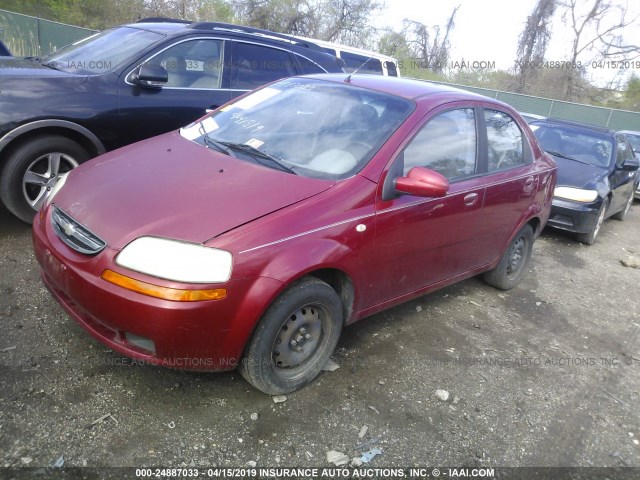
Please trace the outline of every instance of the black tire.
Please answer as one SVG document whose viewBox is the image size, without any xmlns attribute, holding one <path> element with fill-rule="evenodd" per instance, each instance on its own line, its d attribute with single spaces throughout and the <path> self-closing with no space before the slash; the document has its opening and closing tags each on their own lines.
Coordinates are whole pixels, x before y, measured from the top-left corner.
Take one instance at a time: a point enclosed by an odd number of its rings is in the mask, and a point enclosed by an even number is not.
<svg viewBox="0 0 640 480">
<path fill-rule="evenodd" d="M 342 305 L 339 296 L 327 283 L 315 278 L 306 278 L 294 284 L 279 297 L 275 301 L 264 314 L 246 347 L 239 369 L 243 377 L 258 390 L 270 395 L 281 395 L 300 389 L 315 378 L 326 364 L 337 344 L 343 323 Z"/>
<path fill-rule="evenodd" d="M 620 221 L 624 221 L 631 207 L 634 200 L 635 187 L 631 192 L 631 193 L 625 204 L 624 208 L 612 216 L 612 218 Z"/>
<path fill-rule="evenodd" d="M 576 238 L 579 242 L 590 246 L 595 243 L 600 232 L 601 231 L 609 204 L 609 199 L 607 198 L 603 203 L 599 211 L 596 223 L 590 232 L 584 233 L 580 233 L 576 234 Z"/>
<path fill-rule="evenodd" d="M 2 169 L 2 173 L 0 177 L 0 198 L 7 208 L 15 215 L 26 223 L 32 223 L 35 214 L 52 188 L 60 177 L 89 158 L 88 152 L 74 141 L 58 135 L 43 135 L 21 143 L 10 151 Z M 57 162 L 58 168 L 52 169 Z M 34 177 L 38 183 L 33 182 Z M 31 176 L 27 176 L 28 171 Z"/>
<path fill-rule="evenodd" d="M 488 284 L 496 288 L 503 290 L 510 290 L 520 283 L 530 263 L 532 248 L 534 240 L 534 234 L 531 226 L 527 224 L 520 229 L 510 243 L 497 266 L 493 270 L 483 273 L 483 280 Z"/>
</svg>

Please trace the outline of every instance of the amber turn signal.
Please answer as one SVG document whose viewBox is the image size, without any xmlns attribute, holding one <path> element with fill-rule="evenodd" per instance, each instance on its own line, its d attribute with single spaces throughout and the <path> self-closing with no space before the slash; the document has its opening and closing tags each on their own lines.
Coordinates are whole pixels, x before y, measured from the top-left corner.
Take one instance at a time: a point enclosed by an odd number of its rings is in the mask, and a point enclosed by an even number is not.
<svg viewBox="0 0 640 480">
<path fill-rule="evenodd" d="M 188 290 L 168 288 L 137 280 L 115 272 L 110 270 L 105 270 L 101 275 L 102 279 L 126 289 L 145 295 L 166 300 L 186 302 L 214 300 L 220 300 L 226 298 L 226 289 L 192 290 Z"/>
</svg>

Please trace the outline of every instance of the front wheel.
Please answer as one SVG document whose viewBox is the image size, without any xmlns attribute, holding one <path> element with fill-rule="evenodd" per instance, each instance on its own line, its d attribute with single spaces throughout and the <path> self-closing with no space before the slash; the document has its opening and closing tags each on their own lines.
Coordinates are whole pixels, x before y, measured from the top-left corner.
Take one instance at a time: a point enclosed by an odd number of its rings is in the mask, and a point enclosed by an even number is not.
<svg viewBox="0 0 640 480">
<path fill-rule="evenodd" d="M 327 283 L 315 278 L 306 278 L 296 283 L 283 293 L 269 308 L 258 325 L 245 350 L 240 366 L 240 373 L 251 385 L 265 393 L 272 395 L 286 394 L 301 388 L 313 380 L 327 363 L 337 344 L 340 334 L 343 321 L 342 306 L 339 296 Z"/>
<path fill-rule="evenodd" d="M 27 141 L 14 148 L 10 153 L 4 166 L 0 180 L 0 197 L 7 208 L 20 219 L 31 224 L 36 213 L 44 203 L 50 192 L 57 182 L 71 170 L 90 157 L 84 148 L 68 138 L 57 135 L 44 135 Z"/>
<path fill-rule="evenodd" d="M 635 187 L 631 192 L 629 197 L 623 209 L 612 216 L 612 218 L 620 221 L 624 221 L 632 205 L 634 199 Z"/>
<path fill-rule="evenodd" d="M 484 273 L 483 280 L 490 285 L 501 290 L 510 290 L 520 283 L 527 269 L 530 262 L 532 249 L 534 238 L 532 227 L 528 224 L 522 227 L 510 243 L 497 266 L 492 270 Z"/>
<path fill-rule="evenodd" d="M 576 239 L 581 243 L 588 245 L 593 245 L 595 242 L 601 230 L 602 225 L 604 221 L 606 213 L 609 203 L 608 197 L 603 203 L 598 213 L 597 219 L 595 224 L 589 232 L 584 233 L 580 233 L 576 235 Z"/>
</svg>

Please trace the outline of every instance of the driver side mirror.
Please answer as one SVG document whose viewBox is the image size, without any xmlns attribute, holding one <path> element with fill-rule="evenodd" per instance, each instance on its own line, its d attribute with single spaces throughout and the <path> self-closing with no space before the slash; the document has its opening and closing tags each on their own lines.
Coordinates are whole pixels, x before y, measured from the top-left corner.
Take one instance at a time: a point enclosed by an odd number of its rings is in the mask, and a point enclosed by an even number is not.
<svg viewBox="0 0 640 480">
<path fill-rule="evenodd" d="M 132 74 L 131 79 L 132 82 L 142 87 L 153 88 L 162 88 L 168 81 L 168 73 L 166 69 L 160 65 L 154 64 L 148 64 L 146 63 L 141 65 L 137 71 Z"/>
<path fill-rule="evenodd" d="M 638 157 L 637 153 L 634 158 L 625 160 L 621 167 L 620 166 L 621 170 L 626 171 L 631 171 L 629 172 L 637 171 L 640 167 L 640 162 L 638 158 Z"/>
<path fill-rule="evenodd" d="M 446 177 L 435 171 L 422 167 L 412 167 L 406 177 L 398 177 L 395 181 L 395 189 L 399 192 L 424 197 L 441 197 L 445 196 L 449 188 L 449 183 Z"/>
</svg>

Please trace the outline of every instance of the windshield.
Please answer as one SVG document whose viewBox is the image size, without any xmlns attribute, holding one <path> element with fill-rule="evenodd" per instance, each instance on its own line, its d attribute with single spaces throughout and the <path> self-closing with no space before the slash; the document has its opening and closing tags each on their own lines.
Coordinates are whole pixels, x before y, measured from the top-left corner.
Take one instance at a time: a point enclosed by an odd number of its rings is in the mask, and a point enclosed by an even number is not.
<svg viewBox="0 0 640 480">
<path fill-rule="evenodd" d="M 43 63 L 64 71 L 85 74 L 97 74 L 112 70 L 129 59 L 133 55 L 143 50 L 164 37 L 164 35 L 157 33 L 130 27 L 118 27 L 94 35 L 67 46 L 42 59 Z"/>
<path fill-rule="evenodd" d="M 604 133 L 594 132 L 568 126 L 543 122 L 533 122 L 530 126 L 543 149 L 550 154 L 596 166 L 605 167 L 609 166 L 612 160 L 613 144 L 612 137 Z"/>
<path fill-rule="evenodd" d="M 334 179 L 347 178 L 360 170 L 413 110 L 414 103 L 398 97 L 344 84 L 301 78 L 281 81 L 259 90 L 215 112 L 210 116 L 181 130 L 184 137 L 236 157 L 288 172 L 315 178 Z"/>
</svg>

